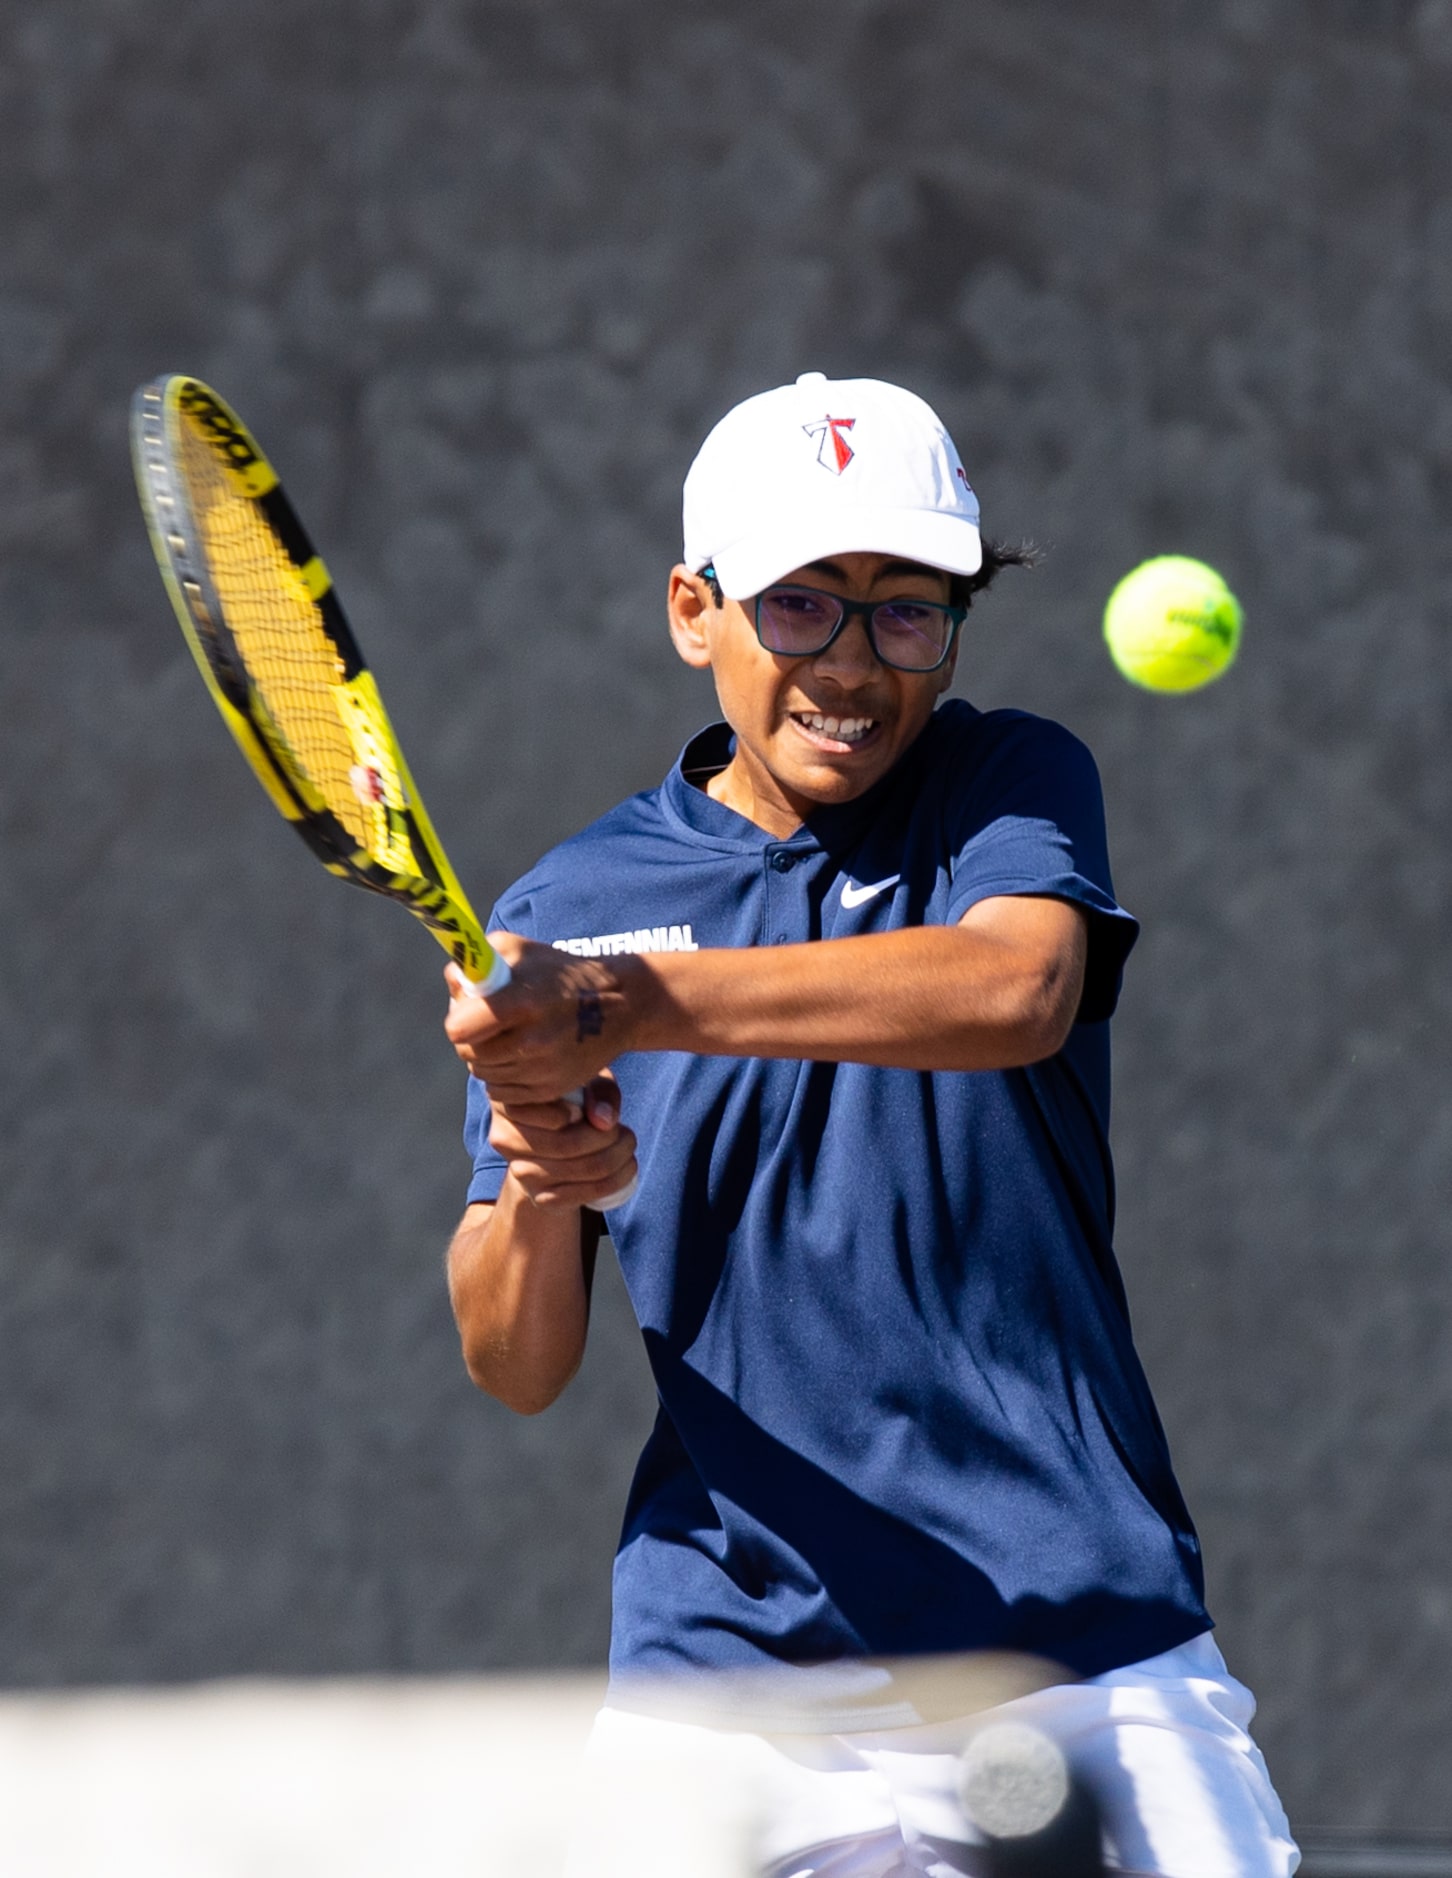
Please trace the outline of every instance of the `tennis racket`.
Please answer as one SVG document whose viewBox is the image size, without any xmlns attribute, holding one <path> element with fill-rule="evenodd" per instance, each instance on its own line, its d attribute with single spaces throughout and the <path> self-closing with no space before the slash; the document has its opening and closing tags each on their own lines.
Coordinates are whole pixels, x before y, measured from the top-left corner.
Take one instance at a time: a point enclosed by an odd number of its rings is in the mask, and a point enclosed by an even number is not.
<svg viewBox="0 0 1452 1878">
<path fill-rule="evenodd" d="M 361 650 L 352 634 L 327 572 L 260 447 L 235 412 L 213 391 L 194 378 L 170 374 L 141 387 L 133 398 L 130 436 L 139 491 L 161 573 L 179 622 L 218 709 L 274 805 L 334 876 L 399 902 L 419 919 L 461 968 L 470 991 L 485 996 L 509 984 L 509 966 L 492 950 L 432 828 Z M 635 1188 L 631 1186 L 600 1204 L 620 1205 Z"/>
</svg>

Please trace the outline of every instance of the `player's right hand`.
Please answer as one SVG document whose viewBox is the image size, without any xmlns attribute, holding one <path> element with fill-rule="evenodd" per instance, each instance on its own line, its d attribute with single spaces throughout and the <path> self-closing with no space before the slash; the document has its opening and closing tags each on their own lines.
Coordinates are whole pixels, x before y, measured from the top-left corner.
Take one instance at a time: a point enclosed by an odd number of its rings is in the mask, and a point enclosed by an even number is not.
<svg viewBox="0 0 1452 1878">
<path fill-rule="evenodd" d="M 636 1176 L 636 1136 L 620 1120 L 620 1090 L 609 1071 L 598 1074 L 585 1086 L 583 1116 L 578 1103 L 564 1100 L 510 1105 L 496 1100 L 490 1090 L 492 1114 L 489 1142 L 508 1164 L 511 1176 L 535 1205 L 542 1208 L 591 1207 L 620 1192 Z"/>
</svg>

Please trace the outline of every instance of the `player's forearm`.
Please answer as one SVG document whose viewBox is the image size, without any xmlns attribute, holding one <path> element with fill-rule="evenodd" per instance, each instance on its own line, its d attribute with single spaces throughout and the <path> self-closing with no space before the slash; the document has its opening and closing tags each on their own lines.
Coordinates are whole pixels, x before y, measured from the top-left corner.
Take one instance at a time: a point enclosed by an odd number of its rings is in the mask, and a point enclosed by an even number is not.
<svg viewBox="0 0 1452 1878">
<path fill-rule="evenodd" d="M 536 1413 L 550 1405 L 576 1373 L 584 1351 L 589 1312 L 589 1275 L 594 1252 L 582 1249 L 581 1211 L 572 1208 L 544 1210 L 535 1207 L 512 1180 L 507 1180 L 496 1205 L 470 1208 L 456 1233 L 448 1254 L 449 1290 L 468 1374 L 478 1387 L 518 1413 Z"/>
<path fill-rule="evenodd" d="M 1018 1066 L 1050 1056 L 1061 1047 L 1074 1017 L 1082 982 L 1083 952 L 1071 947 L 1047 956 L 962 927 L 927 927 L 856 938 L 777 947 L 654 955 L 636 961 L 635 982 L 627 985 L 632 1047 L 708 1054 L 850 1061 L 921 1070 L 984 1070 Z"/>
</svg>

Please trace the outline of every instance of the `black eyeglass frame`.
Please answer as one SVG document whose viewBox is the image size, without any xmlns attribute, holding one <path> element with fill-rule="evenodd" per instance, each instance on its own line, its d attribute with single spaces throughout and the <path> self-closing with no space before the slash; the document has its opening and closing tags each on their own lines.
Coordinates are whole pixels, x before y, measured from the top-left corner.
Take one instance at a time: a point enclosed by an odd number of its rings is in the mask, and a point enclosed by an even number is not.
<svg viewBox="0 0 1452 1878">
<path fill-rule="evenodd" d="M 759 643 L 775 656 L 808 658 L 819 656 L 831 646 L 855 616 L 862 616 L 868 640 L 875 657 L 887 668 L 921 675 L 940 670 L 952 653 L 955 642 L 969 609 L 919 600 L 878 601 L 874 602 L 853 601 L 817 588 L 778 583 L 756 595 L 753 604 L 754 624 Z M 876 613 L 904 604 L 927 609 L 948 616 L 949 629 L 942 653 L 931 666 L 907 665 L 884 656 L 873 627 Z M 798 652 L 771 646 L 761 632 L 761 605 L 773 593 L 799 593 L 830 602 L 841 609 L 840 617 L 819 646 Z"/>
</svg>

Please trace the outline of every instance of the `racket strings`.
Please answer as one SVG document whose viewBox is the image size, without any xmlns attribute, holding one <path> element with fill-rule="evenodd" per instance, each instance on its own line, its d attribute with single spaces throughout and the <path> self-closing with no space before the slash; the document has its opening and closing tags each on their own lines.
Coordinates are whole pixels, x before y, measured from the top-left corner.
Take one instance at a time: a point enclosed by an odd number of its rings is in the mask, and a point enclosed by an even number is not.
<svg viewBox="0 0 1452 1878">
<path fill-rule="evenodd" d="M 387 749 L 387 739 L 369 735 L 367 706 L 347 687 L 343 662 L 325 627 L 320 606 L 253 500 L 239 492 L 209 441 L 186 421 L 181 424 L 183 469 L 210 570 L 230 636 L 267 711 L 288 746 L 297 767 L 361 849 L 394 871 L 410 867 L 409 847 L 387 811 L 388 800 L 399 801 L 397 778 L 377 759 L 377 746 Z"/>
</svg>

